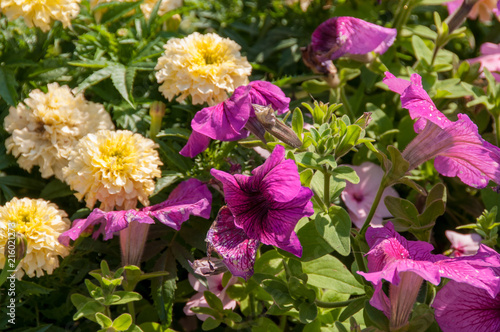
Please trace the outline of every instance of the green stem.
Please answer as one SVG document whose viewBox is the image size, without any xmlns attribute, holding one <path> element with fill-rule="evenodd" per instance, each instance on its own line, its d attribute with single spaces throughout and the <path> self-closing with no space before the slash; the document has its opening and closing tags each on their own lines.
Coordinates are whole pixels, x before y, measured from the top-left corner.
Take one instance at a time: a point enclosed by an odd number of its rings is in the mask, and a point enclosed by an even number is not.
<svg viewBox="0 0 500 332">
<path fill-rule="evenodd" d="M 134 301 L 127 303 L 128 311 L 132 318 L 132 323 L 135 324 L 135 308 Z"/>
<path fill-rule="evenodd" d="M 324 168 L 324 192 L 324 203 L 328 209 L 329 205 L 330 207 L 330 179 L 331 175 L 325 167 Z"/>
<path fill-rule="evenodd" d="M 360 271 L 367 272 L 367 267 L 366 267 L 362 252 L 361 251 L 361 247 L 359 242 L 357 241 L 360 241 L 361 237 L 359 235 L 354 238 L 351 237 L 351 243 L 354 256 L 357 266 Z"/>
<path fill-rule="evenodd" d="M 323 200 L 320 199 L 318 194 L 313 190 L 314 194 L 313 198 L 312 198 L 323 211 L 323 212 L 328 213 L 328 207 L 324 204 Z"/>
<path fill-rule="evenodd" d="M 374 215 L 377 208 L 379 204 L 386 186 L 385 176 L 382 180 L 377 192 L 377 193 L 368 215 L 360 231 L 359 236 L 361 236 L 364 240 L 365 234 Z"/>
<path fill-rule="evenodd" d="M 401 28 L 406 22 L 411 12 L 412 6 L 412 0 L 407 0 L 405 1 L 400 1 L 400 3 L 396 11 L 396 16 L 394 21 L 393 28 L 398 30 L 398 35 L 399 33 Z"/>
<path fill-rule="evenodd" d="M 496 145 L 499 146 L 500 146 L 500 115 L 498 115 L 494 120 L 495 129 Z"/>
<path fill-rule="evenodd" d="M 344 86 L 342 86 L 338 89 L 340 89 L 340 95 L 342 103 L 345 109 L 347 114 L 352 122 L 354 122 L 356 119 L 351 107 L 346 96 Z"/>
<path fill-rule="evenodd" d="M 346 301 L 336 302 L 324 302 L 316 299 L 315 302 L 315 303 L 318 307 L 325 308 L 340 308 L 345 307 L 352 303 L 353 302 L 362 298 L 366 298 L 366 296 L 360 296 L 362 297 L 357 297 Z"/>
</svg>

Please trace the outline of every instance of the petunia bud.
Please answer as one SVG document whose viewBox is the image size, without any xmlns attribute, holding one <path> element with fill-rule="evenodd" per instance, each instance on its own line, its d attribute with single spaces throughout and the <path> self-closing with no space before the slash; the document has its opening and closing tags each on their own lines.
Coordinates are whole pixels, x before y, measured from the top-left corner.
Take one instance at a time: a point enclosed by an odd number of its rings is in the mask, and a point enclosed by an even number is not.
<svg viewBox="0 0 500 332">
<path fill-rule="evenodd" d="M 12 258 L 12 254 L 14 253 L 14 258 L 16 262 L 18 262 L 22 260 L 26 255 L 27 251 L 27 240 L 24 234 L 19 233 L 15 233 L 15 249 L 14 247 L 13 249 L 11 245 L 9 245 L 11 240 L 7 241 L 7 244 L 4 249 L 4 256 L 7 257 Z"/>
<path fill-rule="evenodd" d="M 151 138 L 155 138 L 159 132 L 161 128 L 162 119 L 165 114 L 166 105 L 163 103 L 158 101 L 154 101 L 151 105 L 150 108 L 151 124 L 149 134 Z"/>
<path fill-rule="evenodd" d="M 252 104 L 257 119 L 267 131 L 275 137 L 287 144 L 295 148 L 298 148 L 302 146 L 302 142 L 300 140 L 297 136 L 295 132 L 278 119 L 277 119 L 271 106 L 265 106 L 254 104 Z"/>
</svg>

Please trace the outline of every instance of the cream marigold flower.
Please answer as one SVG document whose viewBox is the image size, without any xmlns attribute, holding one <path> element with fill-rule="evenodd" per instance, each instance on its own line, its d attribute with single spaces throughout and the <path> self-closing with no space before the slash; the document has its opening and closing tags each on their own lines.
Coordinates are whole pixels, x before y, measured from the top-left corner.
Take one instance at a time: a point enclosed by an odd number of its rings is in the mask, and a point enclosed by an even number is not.
<svg viewBox="0 0 500 332">
<path fill-rule="evenodd" d="M 113 129 L 114 126 L 109 115 L 102 105 L 86 101 L 82 94 L 74 95 L 66 85 L 61 87 L 56 83 L 50 83 L 48 87 L 48 94 L 37 89 L 30 92 L 29 97 L 19 104 L 17 108 L 11 107 L 4 121 L 4 128 L 13 135 L 5 141 L 6 149 L 16 157 L 21 168 L 31 171 L 33 166 L 39 166 L 42 177 L 46 178 L 54 175 L 59 179 L 63 180 L 62 168 L 67 165 L 69 155 L 75 143 L 87 134 L 102 129 Z"/>
<path fill-rule="evenodd" d="M 162 0 L 158 10 L 158 15 L 161 16 L 168 12 L 178 8 L 182 6 L 182 0 Z M 146 18 L 149 19 L 153 9 L 157 2 L 157 0 L 144 0 L 142 4 L 140 6 L 141 10 Z"/>
<path fill-rule="evenodd" d="M 93 134 L 89 134 L 80 140 L 71 154 L 69 164 L 63 170 L 66 181 L 74 191 L 78 192 L 74 195 L 79 199 L 85 199 L 87 207 L 93 208 L 98 199 L 101 203 L 101 210 L 110 211 L 116 207 L 122 210 L 135 208 L 138 200 L 145 206 L 149 204 L 148 196 L 152 194 L 154 187 L 154 178 L 162 176 L 159 168 L 161 164 L 158 153 L 154 148 L 158 146 L 151 140 L 130 131 L 115 131 L 103 130 Z"/>
<path fill-rule="evenodd" d="M 181 101 L 191 94 L 193 104 L 202 104 L 207 101 L 210 106 L 224 101 L 228 96 L 227 92 L 233 92 L 238 86 L 246 84 L 252 68 L 247 59 L 240 54 L 240 46 L 230 39 L 221 37 L 213 33 L 203 35 L 196 32 L 182 39 L 176 38 L 170 39 L 164 46 L 165 50 L 164 55 L 159 58 L 155 68 L 157 81 L 162 85 L 158 89 L 167 99 L 172 100 L 176 95 L 181 94 L 176 100 Z"/>
<path fill-rule="evenodd" d="M 79 6 L 80 0 L 4 0 L 0 0 L 0 10 L 7 16 L 8 20 L 13 20 L 19 17 L 22 17 L 28 26 L 31 27 L 35 26 L 46 32 L 50 30 L 52 20 L 60 20 L 65 28 L 71 25 L 71 20 L 78 15 L 80 8 Z"/>
<path fill-rule="evenodd" d="M 23 235 L 27 241 L 27 247 L 26 256 L 21 260 L 16 273 L 16 277 L 20 280 L 25 273 L 31 277 L 35 276 L 39 277 L 44 275 L 44 269 L 47 274 L 51 274 L 59 265 L 59 261 L 58 256 L 64 257 L 69 254 L 69 248 L 61 244 L 58 240 L 59 235 L 69 229 L 70 225 L 66 212 L 58 209 L 57 205 L 41 199 L 17 198 L 13 198 L 11 201 L 0 207 L 0 248 L 5 248 L 9 237 L 9 233 L 16 232 Z M 0 253 L 0 266 L 3 266 L 5 262 L 5 256 Z"/>
</svg>

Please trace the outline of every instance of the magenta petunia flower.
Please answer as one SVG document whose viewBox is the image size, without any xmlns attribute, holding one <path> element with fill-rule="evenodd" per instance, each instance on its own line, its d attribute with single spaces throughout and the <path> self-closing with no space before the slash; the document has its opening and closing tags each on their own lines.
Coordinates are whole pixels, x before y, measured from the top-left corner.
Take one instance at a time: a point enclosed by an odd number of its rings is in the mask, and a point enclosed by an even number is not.
<svg viewBox="0 0 500 332">
<path fill-rule="evenodd" d="M 403 156 L 410 164 L 410 170 L 426 161 L 435 158 L 434 164 L 436 169 L 440 174 L 450 177 L 458 176 L 463 183 L 476 188 L 485 188 L 490 180 L 500 184 L 500 149 L 484 140 L 479 134 L 477 127 L 466 114 L 458 114 L 458 120 L 454 122 L 449 120 L 439 111 L 423 88 L 421 82 L 421 77 L 417 74 L 413 74 L 410 82 L 406 80 L 397 78 L 387 72 L 384 81 L 392 91 L 401 94 L 402 107 L 407 108 L 412 119 L 416 119 L 415 130 L 419 135 L 409 143 L 403 152 Z"/>
<path fill-rule="evenodd" d="M 474 287 L 468 284 L 454 281 L 449 281 L 437 294 L 432 305 L 435 310 L 435 317 L 438 324 L 443 332 L 485 332 L 500 331 L 500 293 L 496 297 L 492 297 L 483 289 Z"/>
<path fill-rule="evenodd" d="M 217 217 L 207 234 L 206 240 L 208 244 L 208 252 L 216 251 L 222 258 L 225 265 L 234 276 L 242 277 L 247 280 L 253 273 L 253 266 L 255 261 L 257 249 L 260 243 L 258 240 L 249 238 L 243 229 L 236 227 L 234 221 L 234 217 L 228 207 L 223 207 L 219 212 Z"/>
<path fill-rule="evenodd" d="M 481 73 L 486 67 L 491 73 L 497 82 L 500 82 L 500 44 L 494 44 L 489 42 L 481 45 L 480 52 L 481 52 L 481 56 L 471 59 L 466 60 L 471 63 L 475 63 L 479 62 L 481 66 L 480 67 Z M 483 72 L 481 75 L 483 78 L 484 76 Z"/>
<path fill-rule="evenodd" d="M 352 221 L 358 228 L 362 227 L 374 201 L 384 173 L 381 167 L 370 162 L 365 162 L 359 166 L 348 166 L 355 170 L 360 180 L 358 184 L 354 184 L 347 182 L 345 189 L 341 192 L 341 197 L 346 206 Z M 392 216 L 383 202 L 386 196 L 399 197 L 398 193 L 391 186 L 385 189 L 378 207 L 371 221 L 370 225 L 377 227 L 382 226 L 383 219 Z"/>
<path fill-rule="evenodd" d="M 161 203 L 136 210 L 129 210 L 105 212 L 97 208 L 93 210 L 86 219 L 78 219 L 73 222 L 72 228 L 60 235 L 59 240 L 63 245 L 69 245 L 70 239 L 75 240 L 83 233 L 92 231 L 93 226 L 100 225 L 99 229 L 92 234 L 95 240 L 102 233 L 104 240 L 111 239 L 116 231 L 120 231 L 128 227 L 131 222 L 146 224 L 154 224 L 154 218 L 158 219 L 162 223 L 174 229 L 179 230 L 183 222 L 188 220 L 191 215 L 198 216 L 208 219 L 210 216 L 212 197 L 208 187 L 200 181 L 196 179 L 190 179 L 181 183 L 172 191 L 167 200 Z"/>
<path fill-rule="evenodd" d="M 288 111 L 288 107 L 290 100 L 280 88 L 271 83 L 263 81 L 254 81 L 245 86 L 241 86 L 236 89 L 231 97 L 223 102 L 211 107 L 207 107 L 197 112 L 191 123 L 193 131 L 186 145 L 180 152 L 181 155 L 192 158 L 207 148 L 211 139 L 226 141 L 233 141 L 248 137 L 249 132 L 245 127 L 249 119 L 255 116 L 254 110 L 251 104 L 256 104 L 264 106 L 271 105 L 278 114 L 282 114 Z"/>
<path fill-rule="evenodd" d="M 439 284 L 442 277 L 465 283 L 483 289 L 492 296 L 496 295 L 500 289 L 500 281 L 492 269 L 500 266 L 499 256 L 494 250 L 482 245 L 476 255 L 457 258 L 449 258 L 443 255 L 432 255 L 433 246 L 423 241 L 408 241 L 396 232 L 393 225 L 389 222 L 382 228 L 369 228 L 366 234 L 367 242 L 371 249 L 368 253 L 368 272 L 357 272 L 367 280 L 373 283 L 375 291 L 370 301 L 371 305 L 382 311 L 389 319 L 393 328 L 404 326 L 408 321 L 410 312 L 418 294 L 419 287 L 425 279 L 435 285 Z M 389 298 L 382 290 L 383 280 L 389 281 Z"/>
<path fill-rule="evenodd" d="M 225 286 L 222 284 L 223 274 L 220 274 L 212 276 L 206 276 L 206 280 L 208 288 L 205 286 L 191 274 L 189 274 L 188 279 L 191 285 L 198 293 L 192 296 L 186 304 L 184 308 L 184 313 L 187 315 L 196 315 L 199 320 L 205 321 L 210 315 L 191 312 L 191 308 L 196 307 L 209 307 L 209 306 L 204 296 L 204 291 L 210 291 L 220 299 L 221 299 L 222 303 L 224 309 L 235 309 L 237 302 L 229 297 L 226 292 L 228 287 L 236 283 L 238 278 L 231 277 Z"/>
<path fill-rule="evenodd" d="M 393 43 L 397 34 L 397 30 L 376 25 L 354 17 L 333 17 L 319 25 L 313 33 L 311 39 L 311 45 L 312 51 L 320 61 L 334 60 L 347 54 L 356 54 L 360 55 L 372 52 L 383 54 Z"/>
<path fill-rule="evenodd" d="M 226 203 L 234 218 L 234 225 L 243 230 L 248 238 L 256 240 L 265 244 L 276 246 L 299 257 L 302 255 L 302 247 L 294 230 L 297 223 L 302 217 L 311 216 L 314 212 L 311 200 L 313 194 L 311 189 L 301 186 L 300 179 L 296 164 L 293 160 L 285 160 L 285 150 L 283 146 L 277 145 L 265 163 L 252 171 L 252 176 L 238 174 L 232 175 L 212 168 L 211 174 L 222 182 Z"/>
<path fill-rule="evenodd" d="M 475 255 L 479 249 L 481 243 L 482 237 L 478 234 L 463 234 L 449 230 L 445 231 L 446 236 L 451 243 L 451 247 L 450 248 L 452 251 L 451 257 L 455 257 L 468 256 Z"/>
</svg>

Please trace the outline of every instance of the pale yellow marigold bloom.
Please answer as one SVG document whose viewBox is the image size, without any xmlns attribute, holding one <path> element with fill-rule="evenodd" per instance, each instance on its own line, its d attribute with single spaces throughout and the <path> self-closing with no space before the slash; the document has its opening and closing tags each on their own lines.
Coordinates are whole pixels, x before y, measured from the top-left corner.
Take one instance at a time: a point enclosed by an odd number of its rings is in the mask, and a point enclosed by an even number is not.
<svg viewBox="0 0 500 332">
<path fill-rule="evenodd" d="M 160 165 L 162 165 L 158 153 L 155 149 L 157 146 L 155 142 L 140 135 L 129 131 L 115 131 L 103 130 L 93 134 L 89 134 L 81 139 L 71 154 L 69 164 L 63 170 L 66 181 L 74 191 L 78 192 L 74 195 L 79 199 L 85 199 L 87 207 L 92 209 L 98 199 L 101 203 L 100 209 L 110 211 L 115 208 L 124 210 L 135 208 L 138 200 L 145 206 L 149 204 L 148 198 L 153 192 L 155 186 L 154 178 L 161 176 Z"/>
<path fill-rule="evenodd" d="M 70 225 L 66 212 L 58 209 L 57 205 L 41 199 L 17 198 L 13 198 L 11 201 L 0 207 L 0 248 L 5 248 L 9 237 L 8 232 L 16 232 L 24 235 L 27 241 L 27 247 L 26 256 L 21 260 L 16 273 L 16 277 L 20 280 L 25 273 L 31 277 L 35 276 L 39 277 L 44 275 L 45 270 L 47 274 L 51 274 L 59 265 L 59 261 L 58 256 L 64 257 L 69 254 L 69 249 L 58 242 L 59 235 L 69 229 Z M 3 255 L 3 249 L 0 253 L 0 266 L 4 266 L 6 257 Z"/>
<path fill-rule="evenodd" d="M 161 16 L 168 12 L 178 8 L 182 6 L 182 0 L 162 0 L 162 1 L 158 10 L 158 15 Z M 144 0 L 140 7 L 141 11 L 146 18 L 149 19 L 153 9 L 157 2 L 157 0 Z M 116 2 L 117 0 L 94 0 L 90 0 L 91 8 L 95 8 L 98 5 L 102 3 L 112 2 Z M 98 20 L 100 20 L 103 12 L 102 10 L 98 10 L 96 14 Z M 136 2 L 139 0 L 119 0 L 117 2 Z"/>
<path fill-rule="evenodd" d="M 52 21 L 55 20 L 61 21 L 65 28 L 71 25 L 71 20 L 78 15 L 80 8 L 79 6 L 80 0 L 0 0 L 0 10 L 7 16 L 8 20 L 13 20 L 19 17 L 22 17 L 28 26 L 31 27 L 35 26 L 46 32 L 50 30 Z"/>
<path fill-rule="evenodd" d="M 48 92 L 44 93 L 37 89 L 30 92 L 29 97 L 19 104 L 17 108 L 11 107 L 4 121 L 4 128 L 12 135 L 5 141 L 6 149 L 16 157 L 21 168 L 31 171 L 33 166 L 39 166 L 42 177 L 46 178 L 54 175 L 63 181 L 62 168 L 67 165 L 69 155 L 75 143 L 89 133 L 104 129 L 113 129 L 114 126 L 109 115 L 101 104 L 94 103 L 86 101 L 82 94 L 74 95 L 66 85 L 61 87 L 56 83 L 50 83 L 48 87 Z"/>
<path fill-rule="evenodd" d="M 226 100 L 229 92 L 233 92 L 237 87 L 248 83 L 248 77 L 251 73 L 251 66 L 245 57 L 240 54 L 240 46 L 230 39 L 221 37 L 213 33 L 203 35 L 196 32 L 182 39 L 176 38 L 170 39 L 164 46 L 165 50 L 164 55 L 159 58 L 155 68 L 157 81 L 161 84 L 159 90 L 168 100 L 172 100 L 176 95 L 181 94 L 176 100 L 181 101 L 190 95 L 194 104 L 202 104 L 206 101 L 210 106 Z"/>
</svg>

